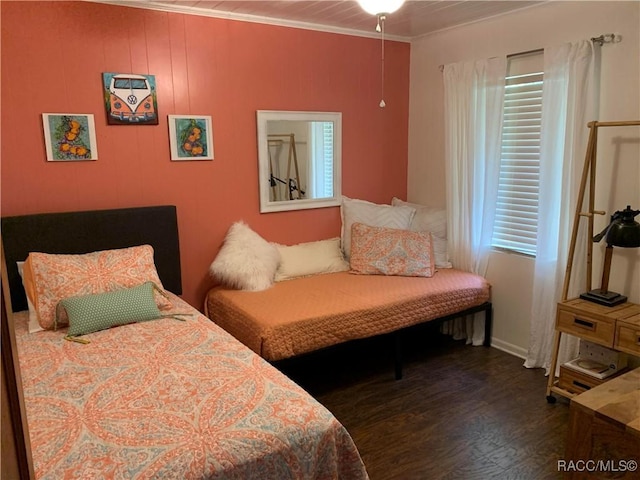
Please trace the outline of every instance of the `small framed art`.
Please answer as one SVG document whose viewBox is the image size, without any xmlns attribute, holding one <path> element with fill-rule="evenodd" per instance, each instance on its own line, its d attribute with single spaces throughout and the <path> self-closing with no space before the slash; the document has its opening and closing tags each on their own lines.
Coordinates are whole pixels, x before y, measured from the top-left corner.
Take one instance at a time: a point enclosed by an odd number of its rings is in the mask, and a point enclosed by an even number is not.
<svg viewBox="0 0 640 480">
<path fill-rule="evenodd" d="M 98 160 L 94 118 L 94 114 L 48 113 L 43 113 L 43 124 L 47 161 L 75 161 Z"/>
<path fill-rule="evenodd" d="M 171 159 L 175 161 L 196 160 L 214 160 L 214 155 L 213 144 L 212 123 L 211 116 L 181 115 L 168 115 L 170 141 Z"/>
</svg>

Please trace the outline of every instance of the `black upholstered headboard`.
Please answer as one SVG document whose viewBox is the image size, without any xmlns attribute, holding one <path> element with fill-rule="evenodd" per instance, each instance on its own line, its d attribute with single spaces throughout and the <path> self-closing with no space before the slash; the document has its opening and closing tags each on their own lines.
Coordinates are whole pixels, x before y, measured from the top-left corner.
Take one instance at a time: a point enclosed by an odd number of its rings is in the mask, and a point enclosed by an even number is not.
<svg viewBox="0 0 640 480">
<path fill-rule="evenodd" d="M 2 217 L 1 222 L 1 230 L 13 310 L 18 311 L 27 309 L 26 298 L 18 272 L 16 262 L 25 260 L 30 251 L 59 254 L 76 254 L 148 244 L 154 248 L 154 258 L 158 274 L 165 288 L 176 294 L 182 294 L 180 255 L 176 206 L 152 206 L 120 209 L 41 214 L 9 217 Z"/>
</svg>

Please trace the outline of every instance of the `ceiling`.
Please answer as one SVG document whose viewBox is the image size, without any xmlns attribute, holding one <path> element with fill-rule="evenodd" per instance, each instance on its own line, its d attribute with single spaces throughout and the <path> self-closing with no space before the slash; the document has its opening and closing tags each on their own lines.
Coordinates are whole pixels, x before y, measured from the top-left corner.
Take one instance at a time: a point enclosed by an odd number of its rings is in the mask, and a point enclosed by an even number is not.
<svg viewBox="0 0 640 480">
<path fill-rule="evenodd" d="M 190 13 L 217 17 L 259 22 L 369 36 L 377 36 L 375 30 L 376 18 L 362 10 L 355 0 L 326 0 L 304 1 L 297 0 L 257 1 L 228 0 L 224 1 L 206 0 L 107 0 L 101 3 L 108 3 L 154 9 L 173 12 Z M 496 0 L 465 0 L 461 1 L 451 0 L 407 0 L 399 10 L 387 16 L 385 27 L 385 33 L 388 37 L 406 41 L 433 32 L 545 3 L 545 1 L 511 0 L 506 1 Z"/>
</svg>

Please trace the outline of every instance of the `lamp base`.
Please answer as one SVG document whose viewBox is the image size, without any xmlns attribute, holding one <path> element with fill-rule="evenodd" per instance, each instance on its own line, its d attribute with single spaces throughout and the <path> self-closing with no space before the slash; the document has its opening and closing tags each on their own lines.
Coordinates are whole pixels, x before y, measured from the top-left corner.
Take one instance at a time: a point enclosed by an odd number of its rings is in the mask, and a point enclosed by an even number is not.
<svg viewBox="0 0 640 480">
<path fill-rule="evenodd" d="M 623 303 L 627 301 L 627 297 L 618 293 L 609 291 L 603 291 L 599 289 L 596 289 L 580 294 L 580 298 L 603 305 L 608 306 L 614 306 Z"/>
</svg>

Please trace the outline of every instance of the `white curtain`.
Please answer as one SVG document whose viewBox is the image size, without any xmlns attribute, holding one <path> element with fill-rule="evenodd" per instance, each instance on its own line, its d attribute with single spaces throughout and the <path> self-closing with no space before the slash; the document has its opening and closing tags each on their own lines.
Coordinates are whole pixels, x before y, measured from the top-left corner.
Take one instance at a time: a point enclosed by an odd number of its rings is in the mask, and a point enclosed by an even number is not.
<svg viewBox="0 0 640 480">
<path fill-rule="evenodd" d="M 597 120 L 598 98 L 595 71 L 596 60 L 593 44 L 589 41 L 582 41 L 544 49 L 544 74 L 542 116 L 538 231 L 532 303 L 530 340 L 525 367 L 542 367 L 549 371 L 553 344 L 556 306 L 561 297 L 571 233 L 588 138 L 587 122 Z M 569 299 L 585 290 L 586 252 L 586 228 L 579 232 L 571 280 Z M 577 338 L 563 335 L 558 365 L 577 356 Z"/>
<path fill-rule="evenodd" d="M 445 146 L 447 193 L 447 220 L 448 248 L 450 259 L 456 268 L 485 276 L 488 264 L 499 177 L 500 151 L 506 69 L 506 57 L 477 61 L 445 65 L 443 73 L 445 106 Z M 484 314 L 477 314 L 472 318 L 456 320 L 445 326 L 444 331 L 475 345 L 482 345 L 484 338 Z"/>
</svg>

